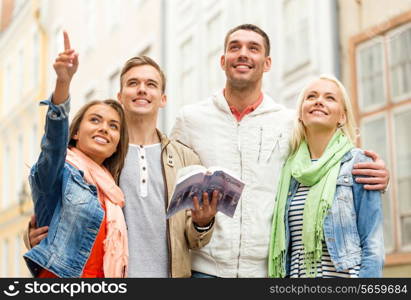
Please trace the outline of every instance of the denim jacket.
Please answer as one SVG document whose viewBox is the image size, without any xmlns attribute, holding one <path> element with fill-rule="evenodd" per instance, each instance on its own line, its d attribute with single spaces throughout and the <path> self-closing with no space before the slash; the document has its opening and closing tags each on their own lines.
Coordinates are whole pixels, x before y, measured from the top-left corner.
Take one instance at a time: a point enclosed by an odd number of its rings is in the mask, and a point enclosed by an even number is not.
<svg viewBox="0 0 411 300">
<path fill-rule="evenodd" d="M 337 178 L 337 185 L 334 200 L 325 218 L 323 226 L 324 238 L 332 261 L 337 271 L 341 271 L 347 269 L 356 265 L 360 265 L 359 277 L 381 277 L 384 260 L 383 223 L 381 204 L 381 196 L 379 191 L 371 191 L 363 189 L 363 184 L 356 183 L 352 174 L 353 165 L 360 162 L 367 162 L 371 159 L 364 155 L 361 149 L 355 148 L 345 154 L 342 159 L 339 174 Z M 285 217 L 287 249 L 286 262 L 286 272 L 288 276 L 290 272 L 290 232 L 288 222 L 288 213 L 291 200 L 294 196 L 298 188 L 298 182 L 292 178 L 288 195 Z"/>
<path fill-rule="evenodd" d="M 29 177 L 37 222 L 37 226 L 49 226 L 48 236 L 24 255 L 27 265 L 33 276 L 37 276 L 41 268 L 45 268 L 60 277 L 80 277 L 89 256 L 104 216 L 104 212 L 98 200 L 96 187 L 87 183 L 83 177 L 83 172 L 69 164 L 65 161 L 67 152 L 69 131 L 68 122 L 69 100 L 60 105 L 54 105 L 50 99 L 40 103 L 49 106 L 46 118 L 45 132 L 41 144 L 41 153 L 38 160 L 31 170 Z"/>
</svg>

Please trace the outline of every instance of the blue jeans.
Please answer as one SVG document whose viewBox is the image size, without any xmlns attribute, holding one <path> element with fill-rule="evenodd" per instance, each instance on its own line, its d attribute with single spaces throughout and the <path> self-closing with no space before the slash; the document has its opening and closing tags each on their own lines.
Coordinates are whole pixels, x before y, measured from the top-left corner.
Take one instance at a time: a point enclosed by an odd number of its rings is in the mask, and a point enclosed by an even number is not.
<svg viewBox="0 0 411 300">
<path fill-rule="evenodd" d="M 192 274 L 191 278 L 219 278 L 216 276 L 212 275 L 200 272 L 199 272 L 192 270 Z"/>
</svg>

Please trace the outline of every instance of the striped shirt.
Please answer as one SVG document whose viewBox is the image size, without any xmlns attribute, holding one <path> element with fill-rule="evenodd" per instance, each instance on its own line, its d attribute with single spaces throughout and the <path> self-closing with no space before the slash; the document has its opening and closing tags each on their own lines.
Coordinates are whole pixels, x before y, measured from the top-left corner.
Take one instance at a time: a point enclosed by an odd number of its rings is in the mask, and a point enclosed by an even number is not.
<svg viewBox="0 0 411 300">
<path fill-rule="evenodd" d="M 302 239 L 303 219 L 303 214 L 305 202 L 310 188 L 300 184 L 290 204 L 290 208 L 288 214 L 289 219 L 288 220 L 291 238 L 291 258 L 290 277 L 294 278 L 307 277 L 304 265 L 304 252 Z M 316 277 L 331 278 L 341 277 L 348 278 L 355 278 L 359 276 L 360 264 L 348 269 L 338 272 L 336 270 L 329 254 L 325 241 L 323 239 L 323 251 L 321 261 L 317 263 L 317 273 Z"/>
</svg>

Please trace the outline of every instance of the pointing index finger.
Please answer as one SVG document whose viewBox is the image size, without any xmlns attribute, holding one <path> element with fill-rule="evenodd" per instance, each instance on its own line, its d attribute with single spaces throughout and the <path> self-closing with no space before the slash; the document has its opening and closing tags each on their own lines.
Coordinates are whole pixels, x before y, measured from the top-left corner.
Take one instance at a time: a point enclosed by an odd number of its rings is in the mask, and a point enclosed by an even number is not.
<svg viewBox="0 0 411 300">
<path fill-rule="evenodd" d="M 64 49 L 67 50 L 71 49 L 71 47 L 69 37 L 67 32 L 65 31 L 63 31 L 64 41 Z"/>
</svg>

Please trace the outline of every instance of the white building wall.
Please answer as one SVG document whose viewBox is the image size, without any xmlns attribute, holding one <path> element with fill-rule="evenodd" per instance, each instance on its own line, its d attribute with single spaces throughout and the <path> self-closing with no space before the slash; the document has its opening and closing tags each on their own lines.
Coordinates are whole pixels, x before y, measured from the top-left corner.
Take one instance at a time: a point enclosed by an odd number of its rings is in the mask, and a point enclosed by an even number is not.
<svg viewBox="0 0 411 300">
<path fill-rule="evenodd" d="M 119 87 L 119 75 L 121 68 L 125 61 L 133 56 L 144 54 L 152 57 L 161 64 L 161 50 L 162 45 L 161 34 L 161 0 L 75 0 L 70 1 L 69 6 L 65 0 L 43 0 L 42 11 L 42 23 L 50 38 L 48 45 L 49 56 L 47 61 L 48 69 L 47 90 L 51 93 L 54 87 L 55 75 L 52 65 L 55 58 L 63 48 L 63 40 L 62 31 L 67 29 L 71 42 L 71 46 L 79 52 L 79 68 L 72 83 L 71 93 L 72 101 L 72 111 L 74 112 L 87 101 L 98 99 L 116 98 Z"/>
<path fill-rule="evenodd" d="M 171 130 L 176 114 L 183 105 L 206 99 L 213 91 L 223 89 L 225 82 L 225 76 L 219 65 L 223 49 L 224 38 L 227 31 L 240 24 L 251 23 L 258 25 L 269 35 L 271 43 L 271 54 L 273 62 L 271 71 L 265 75 L 263 88 L 278 101 L 283 103 L 290 107 L 294 107 L 297 93 L 311 76 L 323 73 L 331 73 L 339 76 L 338 71 L 339 63 L 335 43 L 338 39 L 336 26 L 337 22 L 335 0 L 280 0 L 276 1 L 266 0 L 253 1 L 249 0 L 225 0 L 221 1 L 205 0 L 171 0 L 167 1 L 166 35 L 168 39 L 166 50 L 166 62 L 165 67 L 168 77 L 168 87 L 167 91 L 169 100 L 165 116 L 166 131 Z M 305 64 L 289 66 L 295 59 L 290 58 L 291 49 L 295 52 L 295 57 L 307 57 Z M 287 50 L 287 39 L 290 35 L 294 38 L 298 46 Z M 295 25 L 294 36 L 290 23 Z M 301 22 L 306 25 L 300 27 Z M 296 38 L 299 33 L 301 38 Z M 307 43 L 301 43 L 305 39 Z"/>
<path fill-rule="evenodd" d="M 7 29 L 3 31 L 0 38 L 0 125 L 0 212 L 18 204 L 22 184 L 26 180 L 31 163 L 29 155 L 38 153 L 38 147 L 29 146 L 27 142 L 37 122 L 36 106 L 33 100 L 39 93 L 39 87 L 33 85 L 32 81 L 38 80 L 39 69 L 31 53 L 37 53 L 40 47 L 39 43 L 35 44 L 32 36 L 39 35 L 40 30 L 33 15 L 36 6 L 34 2 L 26 1 L 21 1 L 14 11 L 13 20 Z"/>
<path fill-rule="evenodd" d="M 22 232 L 27 226 L 31 209 L 31 203 L 25 198 L 23 184 L 27 185 L 27 178 L 30 167 L 39 153 L 39 143 L 37 131 L 39 127 L 39 110 L 36 102 L 42 91 L 41 66 L 44 38 L 36 18 L 38 5 L 38 0 L 21 0 L 14 2 L 13 18 L 8 26 L 4 28 L 0 35 L 0 277 L 29 277 L 28 271 L 24 263 L 22 256 L 24 249 L 22 245 Z M 4 4 L 0 2 L 0 6 Z"/>
</svg>

